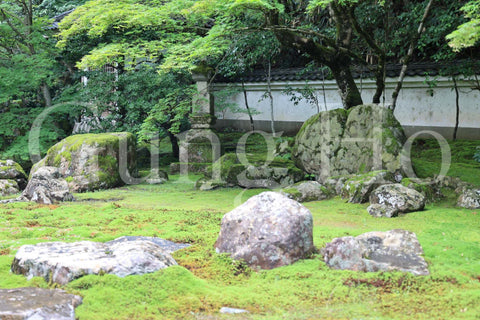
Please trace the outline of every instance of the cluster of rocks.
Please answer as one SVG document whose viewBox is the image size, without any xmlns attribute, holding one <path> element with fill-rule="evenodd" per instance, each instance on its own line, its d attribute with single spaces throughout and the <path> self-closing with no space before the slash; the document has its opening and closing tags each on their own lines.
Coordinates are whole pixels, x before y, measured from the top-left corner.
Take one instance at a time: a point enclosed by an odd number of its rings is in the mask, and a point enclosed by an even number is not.
<svg viewBox="0 0 480 320">
<path fill-rule="evenodd" d="M 265 192 L 251 198 L 243 204 L 225 215 L 222 220 L 220 233 L 215 244 L 217 253 L 228 253 L 234 259 L 240 259 L 253 268 L 270 269 L 291 264 L 297 260 L 307 258 L 315 249 L 312 236 L 313 220 L 310 211 L 304 206 L 280 193 L 270 192 Z M 411 273 L 415 275 L 429 275 L 428 267 L 423 257 L 423 251 L 414 233 L 401 229 L 385 232 L 371 232 L 355 237 L 334 238 L 322 251 L 323 259 L 328 266 L 334 269 L 345 269 L 368 272 L 397 270 Z"/>
<path fill-rule="evenodd" d="M 246 188 L 267 188 L 272 189 L 287 186 L 297 182 L 304 178 L 304 174 L 302 170 L 296 167 L 292 160 L 276 157 L 270 161 L 248 154 L 244 154 L 245 158 L 240 158 L 236 153 L 227 153 L 218 159 L 217 161 L 207 168 L 205 176 L 197 182 L 197 188 L 201 190 L 210 190 L 219 187 L 227 187 L 238 186 Z"/>
<path fill-rule="evenodd" d="M 366 174 L 341 176 L 326 179 L 321 183 L 314 181 L 303 181 L 283 189 L 282 192 L 290 198 L 300 202 L 317 201 L 339 196 L 351 203 L 371 203 L 367 210 L 374 217 L 394 217 L 400 214 L 423 210 L 427 202 L 432 202 L 445 196 L 442 193 L 448 190 L 457 194 L 458 198 L 457 206 L 470 209 L 480 209 L 480 190 L 468 184 L 457 178 L 449 177 L 439 177 L 424 179 L 418 179 L 402 178 L 401 174 L 396 174 L 385 171 L 374 171 Z"/>
<path fill-rule="evenodd" d="M 187 247 L 188 245 L 175 243 L 162 239 L 150 237 L 126 236 L 104 243 L 85 241 L 72 243 L 54 242 L 22 246 L 16 254 L 11 266 L 11 272 L 29 277 L 42 277 L 49 282 L 64 285 L 80 277 L 91 274 L 99 275 L 104 274 L 112 274 L 122 277 L 150 273 L 177 264 L 171 255 L 175 251 Z M 67 320 L 75 320 L 75 308 L 82 303 L 82 297 L 71 295 L 61 290 L 53 290 L 34 288 L 20 288 L 8 290 L 0 290 L 0 319 L 11 319 L 48 320 L 52 319 Z"/>
</svg>

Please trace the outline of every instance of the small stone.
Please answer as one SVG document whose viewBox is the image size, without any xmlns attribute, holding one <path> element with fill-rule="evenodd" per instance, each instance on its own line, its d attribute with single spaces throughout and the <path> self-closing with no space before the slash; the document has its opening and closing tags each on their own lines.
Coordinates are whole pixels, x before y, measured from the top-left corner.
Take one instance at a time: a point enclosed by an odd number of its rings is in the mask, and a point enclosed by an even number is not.
<svg viewBox="0 0 480 320">
<path fill-rule="evenodd" d="M 460 196 L 457 203 L 457 206 L 469 209 L 480 209 L 480 189 L 466 189 Z"/>
<path fill-rule="evenodd" d="M 36 170 L 22 194 L 22 197 L 28 200 L 43 204 L 51 204 L 63 201 L 73 201 L 74 199 L 69 190 L 68 184 L 65 179 L 61 178 L 58 167 L 42 167 Z"/>
<path fill-rule="evenodd" d="M 423 210 L 425 206 L 426 200 L 425 196 L 413 189 L 408 188 L 400 184 L 390 184 L 386 185 L 382 185 L 370 194 L 370 204 L 379 204 L 396 211 L 399 213 L 405 213 Z M 370 209 L 379 209 L 379 206 L 375 206 Z"/>
<path fill-rule="evenodd" d="M 325 187 L 316 181 L 308 181 L 306 182 L 300 182 L 294 185 L 282 190 L 282 192 L 292 199 L 300 202 L 317 201 L 324 200 L 328 198 L 333 194 L 333 190 L 329 190 Z"/>
<path fill-rule="evenodd" d="M 389 218 L 398 216 L 399 210 L 395 208 L 381 204 L 371 204 L 367 209 L 367 210 L 371 216 L 376 217 L 385 217 Z"/>
<path fill-rule="evenodd" d="M 4 180 L 0 180 L 0 196 L 8 196 L 16 194 L 20 192 L 19 187 L 16 181 L 15 180 L 5 179 Z"/>
<path fill-rule="evenodd" d="M 82 303 L 82 298 L 78 296 L 66 293 L 65 291 L 56 289 L 52 290 L 40 288 L 20 288 L 16 289 L 0 289 L 0 319 L 37 320 L 75 320 L 75 308 Z"/>
<path fill-rule="evenodd" d="M 227 307 L 223 307 L 220 309 L 220 313 L 225 314 L 233 314 L 250 313 L 247 310 L 234 308 Z"/>
<path fill-rule="evenodd" d="M 19 164 L 12 160 L 0 160 L 0 180 L 15 180 L 18 189 L 22 190 L 26 187 L 28 178 L 24 170 Z"/>
</svg>

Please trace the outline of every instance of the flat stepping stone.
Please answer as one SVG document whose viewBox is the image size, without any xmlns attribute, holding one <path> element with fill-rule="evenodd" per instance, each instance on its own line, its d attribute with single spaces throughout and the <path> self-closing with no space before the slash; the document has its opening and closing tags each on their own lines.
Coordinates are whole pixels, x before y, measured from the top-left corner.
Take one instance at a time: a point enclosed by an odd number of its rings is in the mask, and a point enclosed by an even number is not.
<svg viewBox="0 0 480 320">
<path fill-rule="evenodd" d="M 72 243 L 57 242 L 43 243 L 22 246 L 17 253 L 11 267 L 12 272 L 24 275 L 30 278 L 38 276 L 50 281 L 63 285 L 82 276 L 92 274 L 112 274 L 122 277 L 130 275 L 139 275 L 154 272 L 172 265 L 177 264 L 168 251 L 152 241 L 140 240 L 127 241 L 118 239 L 107 243 L 84 241 Z"/>
<path fill-rule="evenodd" d="M 29 320 L 75 320 L 75 308 L 82 303 L 82 298 L 78 296 L 66 293 L 65 291 L 56 289 L 52 290 L 40 288 L 20 288 L 16 289 L 0 289 L 0 319 Z"/>
<path fill-rule="evenodd" d="M 110 244 L 119 243 L 127 241 L 135 241 L 139 240 L 144 241 L 150 241 L 158 245 L 163 248 L 166 252 L 172 253 L 176 251 L 191 246 L 188 244 L 181 244 L 155 237 L 137 236 L 123 236 L 121 237 L 116 239 L 108 242 L 105 244 Z"/>
<path fill-rule="evenodd" d="M 371 232 L 365 233 L 354 238 L 350 236 L 340 238 L 336 238 L 331 242 L 327 244 L 323 251 L 324 262 L 331 268 L 336 269 L 368 272 L 389 271 L 395 271 L 408 272 L 414 275 L 429 275 L 428 266 L 423 257 L 423 250 L 414 232 L 398 229 L 385 232 Z"/>
</svg>

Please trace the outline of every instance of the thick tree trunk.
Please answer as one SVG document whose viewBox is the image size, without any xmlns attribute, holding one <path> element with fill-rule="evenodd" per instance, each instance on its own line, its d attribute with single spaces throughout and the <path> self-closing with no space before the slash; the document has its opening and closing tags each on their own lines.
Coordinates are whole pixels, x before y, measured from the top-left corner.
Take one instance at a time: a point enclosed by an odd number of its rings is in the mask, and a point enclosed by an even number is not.
<svg viewBox="0 0 480 320">
<path fill-rule="evenodd" d="M 179 159 L 179 148 L 178 141 L 175 135 L 168 131 L 168 136 L 170 140 L 172 147 L 172 152 L 175 159 Z"/>
<path fill-rule="evenodd" d="M 330 68 L 337 83 L 344 108 L 348 110 L 349 109 L 355 106 L 363 104 L 360 92 L 355 82 L 352 74 L 350 68 L 350 61 L 347 56 L 346 59 L 342 59 L 345 63 L 337 63 L 327 64 Z"/>
</svg>

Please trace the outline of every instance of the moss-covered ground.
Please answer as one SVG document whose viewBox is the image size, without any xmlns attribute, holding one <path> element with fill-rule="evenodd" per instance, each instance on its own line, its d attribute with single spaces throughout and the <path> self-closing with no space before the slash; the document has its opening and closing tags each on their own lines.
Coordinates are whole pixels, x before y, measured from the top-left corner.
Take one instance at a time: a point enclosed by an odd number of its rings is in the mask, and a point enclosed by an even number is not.
<svg viewBox="0 0 480 320">
<path fill-rule="evenodd" d="M 10 266 L 16 252 L 21 245 L 50 241 L 71 241 L 88 240 L 104 242 L 125 235 L 153 236 L 184 243 L 191 243 L 191 247 L 175 252 L 174 257 L 180 265 L 147 275 L 122 278 L 110 275 L 84 277 L 67 284 L 65 290 L 83 296 L 83 304 L 75 311 L 78 319 L 344 319 L 477 319 L 480 312 L 480 210 L 456 209 L 451 201 L 429 204 L 425 211 L 412 213 L 393 219 L 372 218 L 366 211 L 366 205 L 350 204 L 339 198 L 305 204 L 312 212 L 314 219 L 314 245 L 320 249 L 335 237 L 350 235 L 355 236 L 368 231 L 401 228 L 415 232 L 424 250 L 424 256 L 429 265 L 431 276 L 420 277 L 399 273 L 364 273 L 329 269 L 318 254 L 289 266 L 267 271 L 252 271 L 242 263 L 233 261 L 225 255 L 217 255 L 213 247 L 220 228 L 220 222 L 223 215 L 250 197 L 265 190 L 222 189 L 205 192 L 195 190 L 193 181 L 199 176 L 191 176 L 191 182 L 173 175 L 168 183 L 156 186 L 143 184 L 93 193 L 77 194 L 77 202 L 48 206 L 31 203 L 0 204 L 0 288 L 31 286 L 49 287 L 48 283 L 39 278 L 28 280 L 24 277 L 10 273 Z M 222 315 L 217 312 L 223 306 L 247 309 L 250 313 L 246 315 Z M 476 177 L 471 181 L 480 184 L 480 169 L 471 165 Z M 421 154 L 425 152 L 424 162 L 434 158 L 423 145 Z M 462 168 L 464 161 L 458 159 L 458 168 Z M 425 169 L 420 161 L 416 170 Z"/>
</svg>

